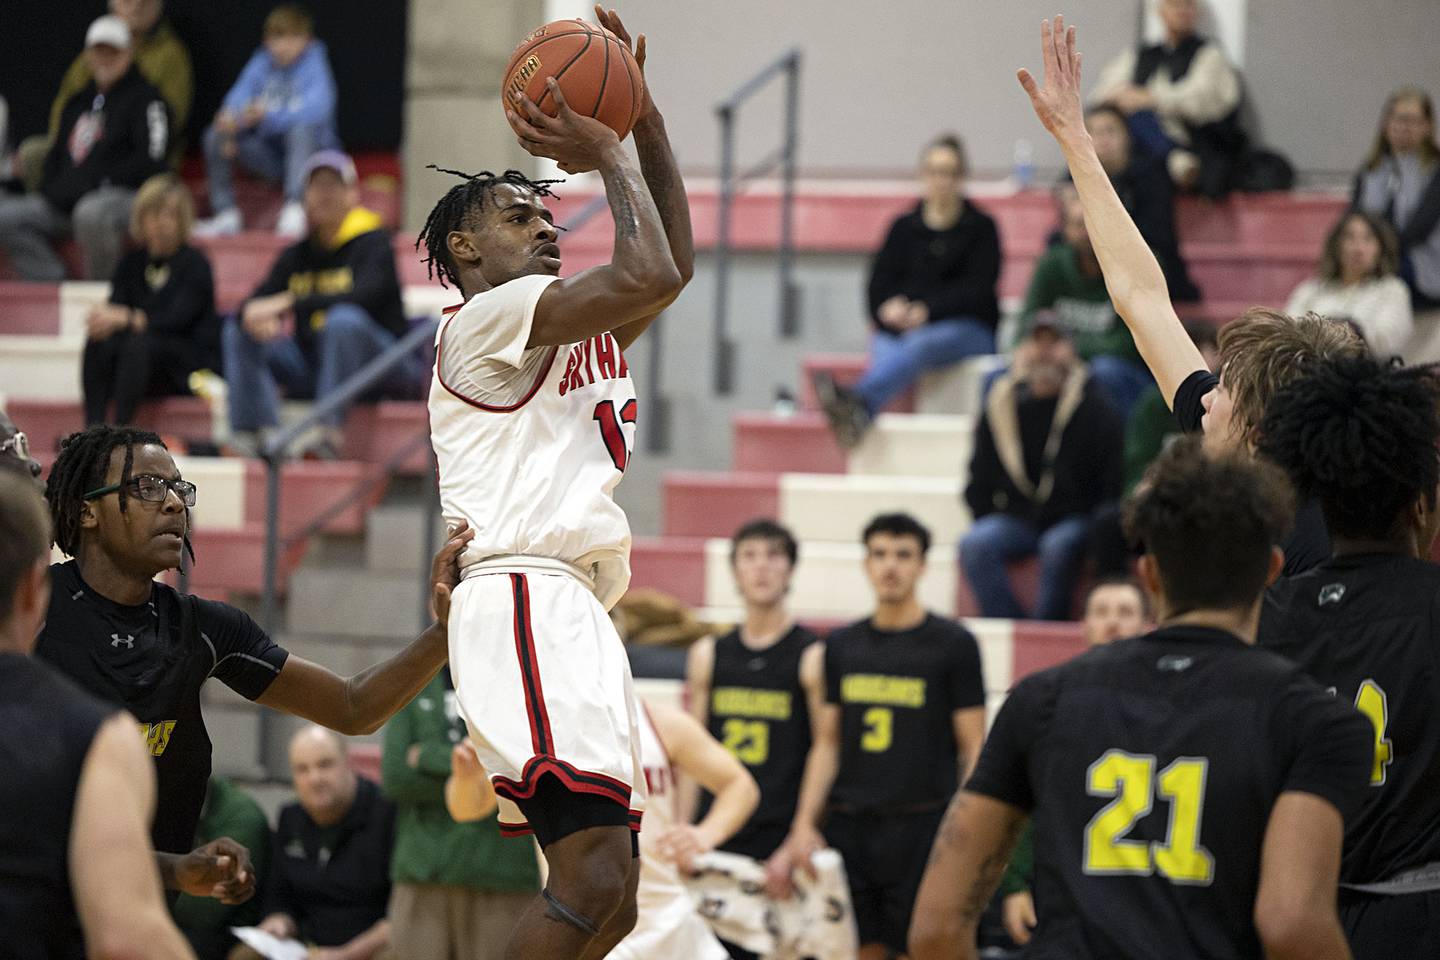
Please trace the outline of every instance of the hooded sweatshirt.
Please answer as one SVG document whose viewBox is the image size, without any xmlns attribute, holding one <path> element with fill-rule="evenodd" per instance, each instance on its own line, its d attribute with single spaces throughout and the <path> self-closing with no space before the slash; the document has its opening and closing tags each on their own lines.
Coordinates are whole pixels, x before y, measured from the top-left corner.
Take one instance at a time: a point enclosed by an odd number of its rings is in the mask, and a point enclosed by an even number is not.
<svg viewBox="0 0 1440 960">
<path fill-rule="evenodd" d="M 295 340 L 308 357 L 313 358 L 317 333 L 324 328 L 327 309 L 338 303 L 349 303 L 364 309 L 376 323 L 399 338 L 408 331 L 401 300 L 401 293 L 390 234 L 384 229 L 379 215 L 361 206 L 350 210 L 331 242 L 325 245 L 308 236 L 282 251 L 266 278 L 251 296 L 262 297 L 288 290 L 295 298 Z"/>
<path fill-rule="evenodd" d="M 240 113 L 250 103 L 258 101 L 265 107 L 265 114 L 255 131 L 264 136 L 281 136 L 299 123 L 321 125 L 329 134 L 321 139 L 335 142 L 336 86 L 324 41 L 312 38 L 299 57 L 289 66 L 280 66 L 263 45 L 253 54 L 223 101 L 222 110 Z"/>
</svg>

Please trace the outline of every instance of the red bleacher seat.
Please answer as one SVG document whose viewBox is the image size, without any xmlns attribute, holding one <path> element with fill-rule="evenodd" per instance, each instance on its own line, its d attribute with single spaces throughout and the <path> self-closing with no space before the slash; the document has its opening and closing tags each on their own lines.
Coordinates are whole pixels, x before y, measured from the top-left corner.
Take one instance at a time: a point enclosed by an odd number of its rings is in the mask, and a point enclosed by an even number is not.
<svg viewBox="0 0 1440 960">
<path fill-rule="evenodd" d="M 754 473 L 779 473 L 787 471 L 814 473 L 844 473 L 847 468 L 847 457 L 837 444 L 823 415 L 813 412 L 801 412 L 787 418 L 765 413 L 740 413 L 733 417 L 734 442 L 733 465 L 735 470 Z"/>
<path fill-rule="evenodd" d="M 632 587 L 648 587 L 665 593 L 692 607 L 702 606 L 705 602 L 706 555 L 704 537 L 637 537 L 633 540 L 631 553 Z"/>
<path fill-rule="evenodd" d="M 779 515 L 779 478 L 773 474 L 729 473 L 713 473 L 697 471 L 671 471 L 666 473 L 662 484 L 663 514 L 663 532 L 666 536 L 695 537 L 729 537 L 742 524 L 754 518 Z"/>
</svg>

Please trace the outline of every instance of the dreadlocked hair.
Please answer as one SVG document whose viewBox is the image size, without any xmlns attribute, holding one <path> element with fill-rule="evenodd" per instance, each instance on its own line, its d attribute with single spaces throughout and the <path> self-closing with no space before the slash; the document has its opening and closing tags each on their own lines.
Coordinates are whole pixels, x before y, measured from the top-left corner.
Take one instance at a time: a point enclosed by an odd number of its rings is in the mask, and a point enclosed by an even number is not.
<svg viewBox="0 0 1440 960">
<path fill-rule="evenodd" d="M 458 268 L 449 252 L 447 238 L 451 232 L 461 228 L 474 209 L 488 197 L 493 197 L 495 187 L 506 184 L 527 189 L 539 196 L 555 197 L 549 186 L 563 182 L 559 180 L 532 180 L 513 168 L 497 175 L 488 170 L 470 174 L 429 164 L 426 168 L 460 178 L 463 182 L 452 187 L 437 203 L 430 213 L 416 240 L 415 248 L 418 252 L 423 242 L 427 255 L 423 261 L 427 266 L 427 276 L 439 280 L 442 286 L 453 285 L 460 288 Z"/>
<path fill-rule="evenodd" d="M 95 425 L 64 438 L 47 480 L 45 496 L 50 511 L 54 544 L 70 557 L 79 556 L 82 505 L 86 493 L 104 486 L 113 450 L 121 448 L 125 450 L 118 494 L 120 511 L 126 512 L 135 447 L 147 445 L 167 446 L 158 434 L 129 427 Z M 187 533 L 184 540 L 185 549 L 193 562 L 195 555 L 188 533 L 188 512 L 187 508 Z"/>
<path fill-rule="evenodd" d="M 1404 368 L 1364 356 L 1346 356 L 1318 364 L 1273 397 L 1260 426 L 1259 450 L 1284 469 L 1302 495 L 1318 498 L 1330 530 L 1351 538 L 1384 538 L 1393 531 L 1399 514 L 1423 495 L 1432 506 L 1440 473 L 1440 406 L 1440 378 L 1431 368 Z"/>
</svg>

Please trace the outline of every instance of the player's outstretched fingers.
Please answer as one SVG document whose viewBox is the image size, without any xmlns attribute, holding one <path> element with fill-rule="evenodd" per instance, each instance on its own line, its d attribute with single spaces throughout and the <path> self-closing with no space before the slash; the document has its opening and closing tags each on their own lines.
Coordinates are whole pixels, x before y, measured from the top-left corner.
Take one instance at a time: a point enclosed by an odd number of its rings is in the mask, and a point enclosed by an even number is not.
<svg viewBox="0 0 1440 960">
<path fill-rule="evenodd" d="M 578 116 L 568 104 L 561 89 L 560 84 L 551 76 L 546 82 L 550 93 L 557 107 L 556 119 L 567 121 Z"/>
</svg>

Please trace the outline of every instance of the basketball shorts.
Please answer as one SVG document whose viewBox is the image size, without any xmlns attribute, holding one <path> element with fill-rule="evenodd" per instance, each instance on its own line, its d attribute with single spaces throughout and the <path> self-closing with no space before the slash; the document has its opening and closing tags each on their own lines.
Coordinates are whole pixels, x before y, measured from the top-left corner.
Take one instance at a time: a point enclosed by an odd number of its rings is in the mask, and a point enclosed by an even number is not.
<svg viewBox="0 0 1440 960">
<path fill-rule="evenodd" d="M 882 943 L 901 955 L 907 950 L 907 935 L 914 904 L 928 859 L 928 854 L 944 814 L 944 808 L 915 813 L 866 815 L 832 813 L 826 822 L 824 832 L 827 839 L 843 858 L 849 882 L 852 903 L 861 944 Z"/>
<path fill-rule="evenodd" d="M 1387 895 L 1368 894 L 1342 888 L 1339 892 L 1338 913 L 1355 960 L 1431 960 L 1440 955 L 1440 892 Z"/>
<path fill-rule="evenodd" d="M 448 624 L 450 666 L 459 708 L 497 795 L 500 833 L 509 837 L 536 833 L 542 842 L 561 838 L 535 829 L 524 811 L 548 774 L 589 810 L 599 809 L 608 815 L 587 824 L 565 816 L 568 833 L 588 825 L 627 823 L 637 832 L 645 800 L 634 694 L 626 650 L 604 608 L 581 582 L 565 574 L 497 572 L 466 578 L 454 590 Z"/>
</svg>

